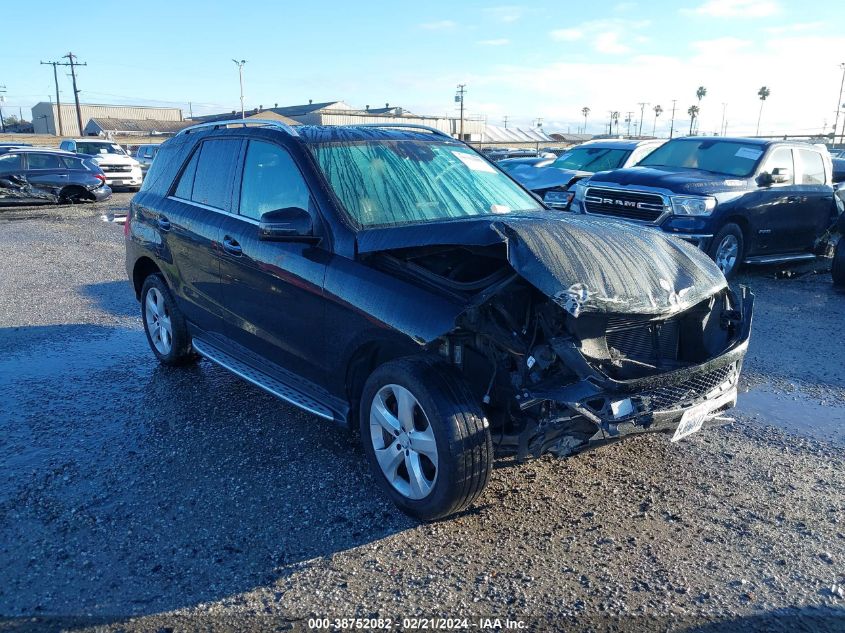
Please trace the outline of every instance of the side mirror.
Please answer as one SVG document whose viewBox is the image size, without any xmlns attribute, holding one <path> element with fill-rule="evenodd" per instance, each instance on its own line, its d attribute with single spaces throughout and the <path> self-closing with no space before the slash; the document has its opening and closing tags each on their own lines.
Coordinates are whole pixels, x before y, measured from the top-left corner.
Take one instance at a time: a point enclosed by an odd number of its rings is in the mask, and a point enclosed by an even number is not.
<svg viewBox="0 0 845 633">
<path fill-rule="evenodd" d="M 791 171 L 787 168 L 774 168 L 770 176 L 770 182 L 773 184 L 780 184 L 789 182 L 792 178 Z"/>
<path fill-rule="evenodd" d="M 262 215 L 259 224 L 259 239 L 267 241 L 291 241 L 314 238 L 314 230 L 312 217 L 306 210 L 298 207 L 288 207 L 267 212 Z"/>
</svg>

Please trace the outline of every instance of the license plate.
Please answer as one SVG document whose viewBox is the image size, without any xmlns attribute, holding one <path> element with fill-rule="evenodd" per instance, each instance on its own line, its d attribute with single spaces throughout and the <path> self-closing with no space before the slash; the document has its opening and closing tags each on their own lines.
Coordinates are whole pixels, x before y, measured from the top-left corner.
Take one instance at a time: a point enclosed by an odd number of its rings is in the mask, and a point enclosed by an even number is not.
<svg viewBox="0 0 845 633">
<path fill-rule="evenodd" d="M 125 181 L 121 180 L 112 180 L 111 183 L 113 185 L 123 185 Z"/>
<path fill-rule="evenodd" d="M 713 411 L 722 407 L 727 404 L 734 405 L 736 401 L 737 393 L 737 388 L 735 387 L 713 399 L 700 404 L 693 407 L 684 412 L 675 433 L 671 439 L 672 443 L 678 441 L 698 431 L 702 428 L 704 422 L 711 416 Z"/>
</svg>

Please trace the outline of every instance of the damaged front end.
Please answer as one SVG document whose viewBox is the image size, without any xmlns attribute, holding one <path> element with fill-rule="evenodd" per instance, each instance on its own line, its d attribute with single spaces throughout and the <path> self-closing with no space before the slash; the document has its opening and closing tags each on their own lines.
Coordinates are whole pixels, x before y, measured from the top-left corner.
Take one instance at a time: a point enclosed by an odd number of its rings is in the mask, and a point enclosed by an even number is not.
<svg viewBox="0 0 845 633">
<path fill-rule="evenodd" d="M 446 291 L 466 303 L 452 331 L 428 345 L 457 365 L 482 401 L 498 451 L 522 459 L 548 452 L 565 455 L 634 433 L 675 431 L 684 420 L 691 420 L 696 429 L 736 403 L 738 377 L 750 336 L 754 296 L 744 286 L 733 292 L 710 260 L 690 246 L 652 231 L 578 219 L 556 222 L 514 219 L 495 222 L 491 228 L 501 238 L 472 246 L 433 245 L 382 253 L 380 267 Z"/>
</svg>

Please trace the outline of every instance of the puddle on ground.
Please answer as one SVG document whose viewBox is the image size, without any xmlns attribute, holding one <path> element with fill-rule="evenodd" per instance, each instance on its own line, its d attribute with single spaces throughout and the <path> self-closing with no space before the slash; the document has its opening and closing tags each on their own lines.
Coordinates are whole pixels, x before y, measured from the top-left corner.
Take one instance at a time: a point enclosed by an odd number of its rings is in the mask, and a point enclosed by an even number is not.
<svg viewBox="0 0 845 633">
<path fill-rule="evenodd" d="M 807 393 L 798 389 L 788 392 L 779 390 L 768 384 L 762 384 L 744 393 L 740 393 L 737 406 L 732 412 L 747 419 L 752 419 L 760 424 L 774 426 L 789 432 L 817 439 L 845 443 L 845 405 L 831 398 Z"/>
</svg>

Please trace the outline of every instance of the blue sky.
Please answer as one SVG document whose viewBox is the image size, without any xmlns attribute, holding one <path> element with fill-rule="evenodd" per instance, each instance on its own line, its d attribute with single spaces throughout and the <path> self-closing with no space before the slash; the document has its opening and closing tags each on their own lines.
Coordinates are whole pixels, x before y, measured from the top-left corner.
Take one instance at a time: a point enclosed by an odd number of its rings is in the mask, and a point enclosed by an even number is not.
<svg viewBox="0 0 845 633">
<path fill-rule="evenodd" d="M 672 98 L 677 100 L 676 127 L 689 126 L 688 107 L 694 103 L 696 86 L 704 85 L 709 92 L 701 103 L 701 131 L 718 130 L 725 102 L 730 133 L 754 133 L 760 103 L 755 93 L 764 84 L 772 91 L 763 113 L 762 132 L 816 132 L 832 125 L 845 53 L 845 4 L 840 0 L 706 0 L 590 3 L 536 0 L 530 4 L 431 0 L 425 3 L 327 1 L 310 3 L 248 2 L 240 15 L 237 3 L 146 0 L 122 8 L 81 8 L 77 2 L 40 2 L 38 16 L 28 3 L 5 4 L 0 85 L 6 85 L 4 113 L 17 113 L 54 94 L 52 69 L 38 62 L 58 59 L 70 50 L 89 65 L 78 72 L 83 102 L 174 105 L 198 114 L 237 109 L 239 97 L 237 70 L 231 58 L 245 59 L 246 107 L 281 105 L 341 99 L 357 107 L 393 104 L 421 114 L 453 113 L 455 85 L 467 83 L 467 112 L 487 116 L 489 123 L 500 124 L 504 115 L 523 127 L 542 116 L 546 129 L 574 130 L 583 123 L 580 108 L 590 106 L 589 131 L 599 132 L 612 109 L 639 117 L 640 102 L 647 102 L 644 131 L 651 128 L 655 103 L 665 109 L 657 124 L 658 133 L 668 130 Z M 59 75 L 63 101 L 73 99 L 69 78 Z"/>
</svg>

